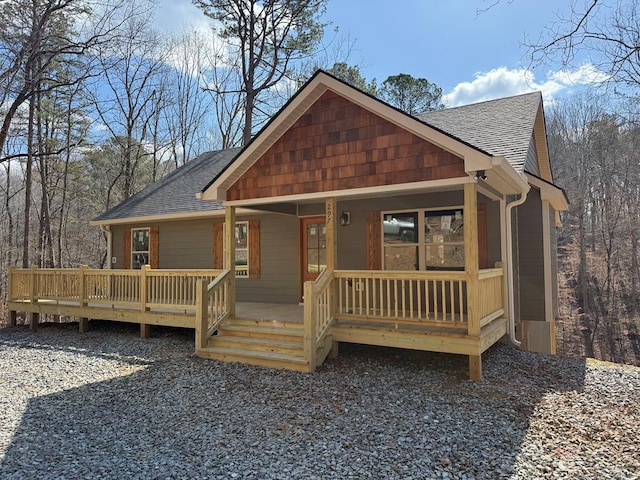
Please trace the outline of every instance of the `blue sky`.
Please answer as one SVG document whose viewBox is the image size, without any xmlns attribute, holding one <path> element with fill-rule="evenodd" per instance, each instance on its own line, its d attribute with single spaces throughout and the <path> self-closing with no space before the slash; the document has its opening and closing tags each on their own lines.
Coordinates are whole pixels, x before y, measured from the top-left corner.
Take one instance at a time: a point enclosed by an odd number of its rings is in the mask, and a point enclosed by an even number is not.
<svg viewBox="0 0 640 480">
<path fill-rule="evenodd" d="M 447 105 L 452 106 L 538 90 L 542 90 L 547 103 L 571 93 L 584 84 L 603 79 L 603 75 L 587 62 L 564 70 L 557 64 L 531 67 L 525 42 L 537 40 L 560 15 L 567 14 L 572 0 L 481 0 L 329 0 L 325 19 L 340 29 L 338 34 L 356 42 L 347 63 L 360 66 L 362 74 L 369 80 L 376 78 L 379 84 L 390 75 L 404 73 L 426 78 L 442 87 Z M 156 20 L 159 29 L 176 31 L 185 27 L 207 28 L 207 19 L 187 0 L 161 0 Z M 478 9 L 488 9 L 478 15 Z"/>
</svg>

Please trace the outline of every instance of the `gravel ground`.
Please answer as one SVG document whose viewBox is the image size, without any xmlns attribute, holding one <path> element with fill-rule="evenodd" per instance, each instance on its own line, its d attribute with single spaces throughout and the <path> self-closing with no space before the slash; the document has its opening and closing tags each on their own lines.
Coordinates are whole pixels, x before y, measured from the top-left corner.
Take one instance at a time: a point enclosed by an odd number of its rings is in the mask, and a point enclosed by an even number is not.
<svg viewBox="0 0 640 480">
<path fill-rule="evenodd" d="M 193 333 L 179 330 L 155 330 L 153 339 L 138 339 L 137 328 L 93 321 L 91 332 L 81 335 L 70 325 L 49 326 L 34 334 L 24 327 L 0 330 L 0 477 L 4 479 L 226 479 L 324 479 L 333 478 L 496 479 L 503 478 L 640 479 L 640 369 L 530 354 L 499 344 L 484 355 L 484 380 L 478 384 L 467 381 L 467 357 L 344 345 L 339 359 L 330 361 L 311 375 L 198 359 L 193 356 Z"/>
</svg>

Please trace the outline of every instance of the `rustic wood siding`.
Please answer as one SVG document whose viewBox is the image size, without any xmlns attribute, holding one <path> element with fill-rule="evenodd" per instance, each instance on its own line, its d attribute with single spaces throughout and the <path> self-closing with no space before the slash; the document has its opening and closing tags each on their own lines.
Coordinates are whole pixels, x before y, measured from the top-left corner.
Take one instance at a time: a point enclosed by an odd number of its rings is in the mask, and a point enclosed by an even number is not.
<svg viewBox="0 0 640 480">
<path fill-rule="evenodd" d="M 465 175 L 462 159 L 418 137 L 331 92 L 326 92 L 244 175 L 231 186 L 227 193 L 227 200 L 236 200 L 321 192 L 459 177 Z"/>
<path fill-rule="evenodd" d="M 542 203 L 539 190 L 532 188 L 528 194 L 527 199 L 523 205 L 517 207 L 518 249 L 518 257 L 520 300 L 520 316 L 522 320 L 545 321 L 544 261 L 544 252 L 542 231 Z"/>
</svg>

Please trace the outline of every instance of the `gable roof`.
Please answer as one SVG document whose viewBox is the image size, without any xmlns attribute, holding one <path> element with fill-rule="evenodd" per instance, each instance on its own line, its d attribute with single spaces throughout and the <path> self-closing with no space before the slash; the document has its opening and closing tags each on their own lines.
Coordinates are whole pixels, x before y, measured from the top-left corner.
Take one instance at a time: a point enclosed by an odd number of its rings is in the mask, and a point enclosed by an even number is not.
<svg viewBox="0 0 640 480">
<path fill-rule="evenodd" d="M 370 110 L 394 123 L 463 158 L 467 171 L 481 170 L 503 162 L 509 164 L 513 169 L 507 167 L 510 185 L 522 185 L 527 155 L 533 143 L 538 154 L 540 172 L 534 172 L 548 182 L 552 181 L 548 156 L 541 93 L 537 92 L 425 113 L 417 116 L 411 116 L 323 71 L 318 71 L 282 108 L 244 148 L 214 151 L 203 154 L 142 191 L 94 219 L 93 224 L 116 223 L 125 219 L 141 220 L 150 217 L 184 217 L 210 214 L 223 208 L 216 191 L 230 186 L 327 90 L 331 90 Z"/>
<path fill-rule="evenodd" d="M 464 159 L 466 172 L 495 168 L 504 159 L 513 168 L 510 172 L 504 171 L 503 178 L 519 191 L 526 182 L 521 175 L 524 171 L 524 161 L 531 145 L 537 119 L 542 119 L 542 101 L 540 92 L 429 113 L 422 116 L 411 116 L 379 99 L 354 87 L 320 69 L 289 101 L 242 150 L 228 166 L 202 190 L 202 197 L 209 200 L 224 200 L 226 191 L 304 114 L 325 91 L 330 90 L 347 98 L 354 103 L 424 139 Z M 543 143 L 536 141 L 535 145 L 540 150 L 546 150 L 546 137 Z M 540 169 L 546 179 L 550 181 L 550 169 Z"/>
<path fill-rule="evenodd" d="M 478 147 L 494 156 L 504 156 L 515 170 L 519 173 L 524 173 L 525 163 L 534 132 L 534 127 L 541 107 L 542 97 L 540 92 L 525 94 L 425 113 L 417 116 L 422 121 L 439 129 L 458 139 Z"/>
<path fill-rule="evenodd" d="M 95 218 L 91 224 L 103 224 L 110 223 L 114 220 L 129 218 L 167 216 L 182 214 L 204 213 L 224 209 L 221 203 L 202 200 L 195 197 L 209 181 L 214 178 L 230 163 L 241 149 L 235 148 L 224 150 L 220 150 L 204 153 L 175 170 L 165 177 L 150 185 L 131 197 Z"/>
</svg>

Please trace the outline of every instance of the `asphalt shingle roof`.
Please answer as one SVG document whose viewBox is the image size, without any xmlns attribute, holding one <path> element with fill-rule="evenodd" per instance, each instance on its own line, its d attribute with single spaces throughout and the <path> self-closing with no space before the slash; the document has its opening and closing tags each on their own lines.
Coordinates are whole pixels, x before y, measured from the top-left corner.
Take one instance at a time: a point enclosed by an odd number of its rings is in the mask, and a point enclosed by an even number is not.
<svg viewBox="0 0 640 480">
<path fill-rule="evenodd" d="M 207 201 L 196 198 L 197 194 L 232 161 L 241 149 L 220 150 L 204 153 L 174 171 L 160 180 L 148 186 L 133 196 L 97 217 L 93 221 L 100 221 L 136 217 L 200 212 L 223 209 L 222 205 L 218 202 Z"/>
<path fill-rule="evenodd" d="M 523 173 L 526 159 L 541 98 L 540 91 L 516 96 L 482 102 L 448 109 L 429 112 L 416 116 L 422 121 L 464 142 L 474 146 L 494 156 L 504 156 L 517 172 Z"/>
</svg>

